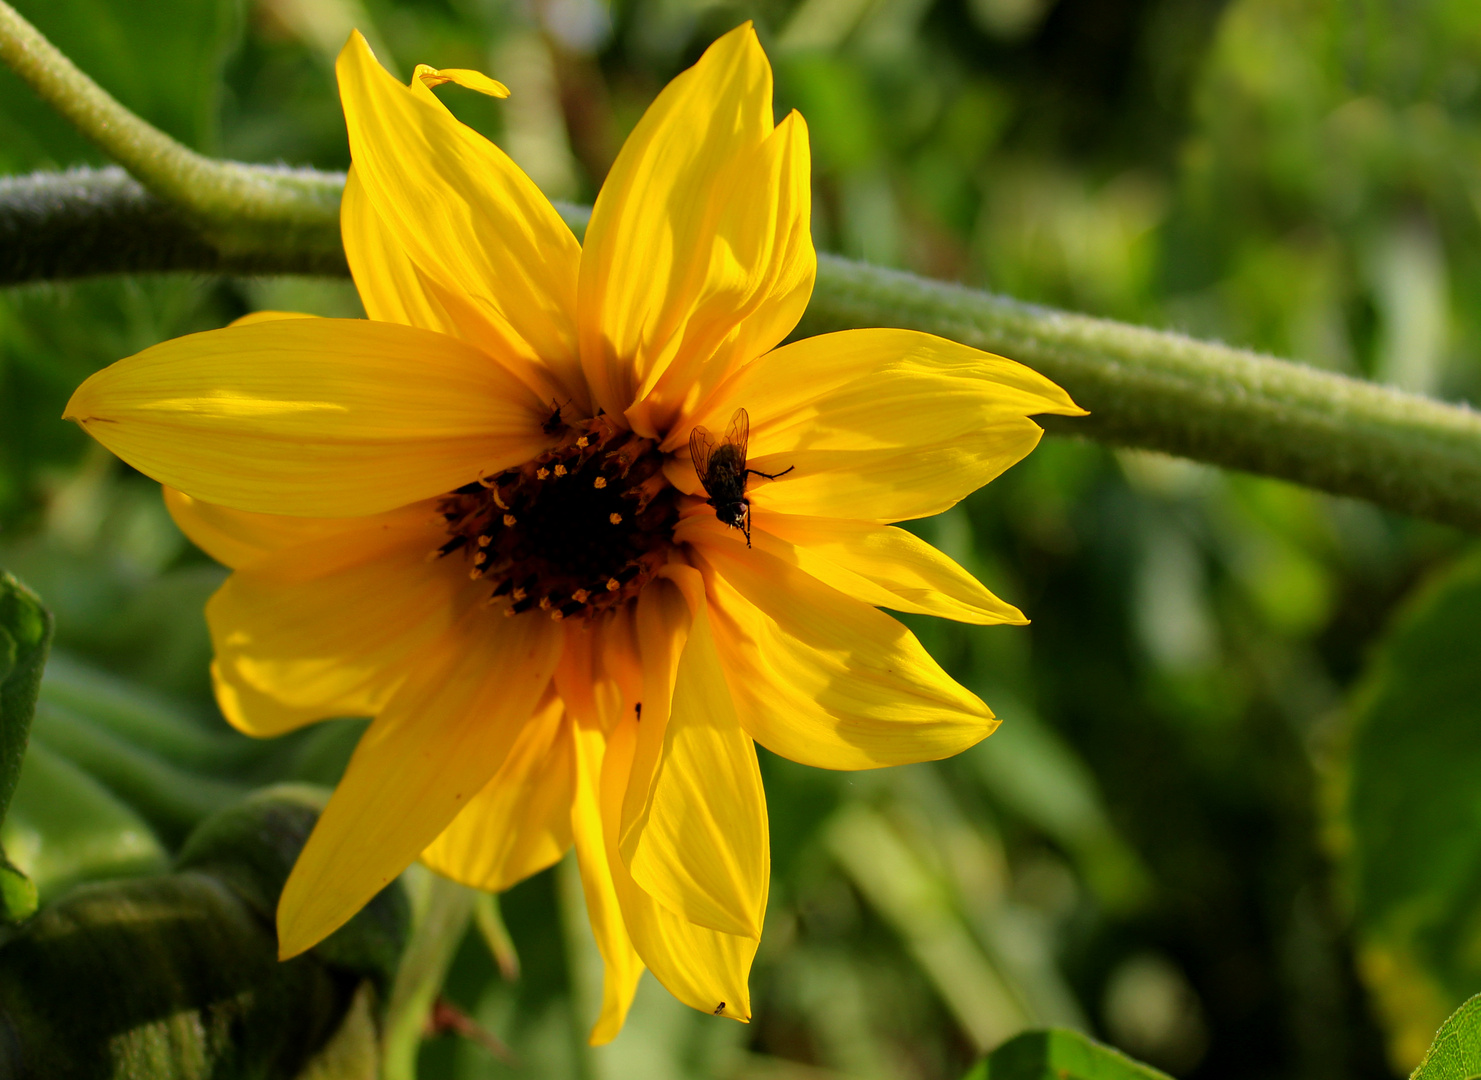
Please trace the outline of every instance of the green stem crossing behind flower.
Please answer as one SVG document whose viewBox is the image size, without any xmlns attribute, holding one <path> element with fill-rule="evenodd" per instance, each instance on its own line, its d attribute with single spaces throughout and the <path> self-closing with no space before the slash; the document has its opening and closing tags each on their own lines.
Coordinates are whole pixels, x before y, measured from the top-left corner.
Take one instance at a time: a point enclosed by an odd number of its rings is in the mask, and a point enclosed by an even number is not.
<svg viewBox="0 0 1481 1080">
<path fill-rule="evenodd" d="M 1370 500 L 1390 509 L 1474 530 L 1481 529 L 1481 418 L 1468 409 L 1181 335 L 1048 309 L 824 255 L 807 317 L 806 332 L 888 324 L 937 334 L 1027 361 L 1064 385 L 1092 414 L 1073 426 L 1076 434 L 1122 446 L 1160 451 Z M 199 155 L 128 111 L 67 59 L 9 5 L 0 0 L 0 57 L 85 135 L 129 170 L 142 188 L 111 170 L 0 180 L 0 283 L 114 272 L 170 271 L 347 273 L 339 236 L 340 174 L 216 161 Z M 562 214 L 578 233 L 585 231 L 587 208 L 562 206 Z"/>
</svg>

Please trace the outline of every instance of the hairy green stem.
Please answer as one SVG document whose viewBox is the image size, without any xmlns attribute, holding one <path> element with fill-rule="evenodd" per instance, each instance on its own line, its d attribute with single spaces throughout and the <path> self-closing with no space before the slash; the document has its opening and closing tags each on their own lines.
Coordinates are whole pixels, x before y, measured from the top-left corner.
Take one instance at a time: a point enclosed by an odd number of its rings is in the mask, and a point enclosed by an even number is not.
<svg viewBox="0 0 1481 1080">
<path fill-rule="evenodd" d="M 976 290 L 824 255 L 820 257 L 818 282 L 800 332 L 816 333 L 862 326 L 894 326 L 930 332 L 1022 361 L 1061 383 L 1091 415 L 1082 419 L 1045 418 L 1045 427 L 1125 447 L 1147 449 L 1288 480 L 1337 494 L 1360 497 L 1405 513 L 1481 532 L 1481 415 L 1471 409 L 1185 335 L 1049 309 Z"/>
<path fill-rule="evenodd" d="M 1182 335 L 1068 313 L 824 255 L 803 332 L 892 325 L 938 334 L 1027 362 L 1058 381 L 1092 414 L 1088 419 L 1051 421 L 1050 428 L 1123 446 L 1156 450 L 1370 500 L 1391 509 L 1481 532 L 1481 416 L 1465 408 Z M 196 154 L 128 112 L 0 0 L 0 58 L 133 176 L 90 170 L 0 180 L 0 284 L 117 272 L 171 271 L 332 274 L 347 273 L 337 229 L 343 175 L 214 161 Z M 579 235 L 589 210 L 560 208 Z"/>
<path fill-rule="evenodd" d="M 5 1 L 0 0 L 0 59 L 90 141 L 123 166 L 153 194 L 175 206 L 223 251 L 288 246 L 323 256 L 339 249 L 337 209 L 344 177 L 308 169 L 276 168 L 213 160 L 196 153 L 132 113 L 86 75 Z"/>
</svg>

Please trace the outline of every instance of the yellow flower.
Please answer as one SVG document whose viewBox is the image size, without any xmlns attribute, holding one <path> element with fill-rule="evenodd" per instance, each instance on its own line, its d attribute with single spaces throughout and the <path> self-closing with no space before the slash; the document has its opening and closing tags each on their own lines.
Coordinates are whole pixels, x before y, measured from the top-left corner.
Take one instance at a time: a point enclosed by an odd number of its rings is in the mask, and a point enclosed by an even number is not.
<svg viewBox="0 0 1481 1080">
<path fill-rule="evenodd" d="M 768 819 L 754 744 L 823 769 L 857 769 L 943 758 L 985 738 L 997 723 L 981 701 L 950 679 L 884 607 L 982 624 L 1025 621 L 951 560 L 890 522 L 940 513 L 1029 453 L 1042 433 L 1029 415 L 1081 413 L 1060 388 L 1019 364 L 918 332 L 861 329 L 778 345 L 800 319 L 814 282 L 807 127 L 796 112 L 774 125 L 769 64 L 748 24 L 723 37 L 661 93 L 628 139 L 597 199 L 583 247 L 533 184 L 499 149 L 454 119 L 428 87 L 447 80 L 499 95 L 504 88 L 477 73 L 419 68 L 408 87 L 391 78 L 355 33 L 337 63 L 354 164 L 341 208 L 344 245 L 369 321 L 263 314 L 156 346 L 97 373 L 76 392 L 65 413 L 132 465 L 163 482 L 174 519 L 200 546 L 235 571 L 208 605 L 217 695 L 226 718 L 249 735 L 272 736 L 331 715 L 375 717 L 289 879 L 277 913 L 282 955 L 293 956 L 330 934 L 415 859 L 466 884 L 499 891 L 553 863 L 574 843 L 607 981 L 593 1042 L 617 1034 L 644 966 L 687 1005 L 743 1021 L 750 1017 L 747 977 L 761 931 L 769 880 Z M 711 451 L 702 481 L 689 454 L 692 432 Z M 730 426 L 749 417 L 748 447 Z"/>
</svg>

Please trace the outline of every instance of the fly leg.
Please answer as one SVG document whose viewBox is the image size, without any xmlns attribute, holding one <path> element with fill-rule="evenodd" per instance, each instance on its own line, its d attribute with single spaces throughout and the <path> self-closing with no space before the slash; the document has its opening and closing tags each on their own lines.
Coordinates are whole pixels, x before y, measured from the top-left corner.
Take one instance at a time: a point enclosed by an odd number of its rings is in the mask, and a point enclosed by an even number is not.
<svg viewBox="0 0 1481 1080">
<path fill-rule="evenodd" d="M 769 474 L 753 469 L 748 468 L 745 470 L 748 475 L 756 475 L 770 480 L 774 480 L 791 472 L 796 466 L 789 466 L 787 469 L 775 474 Z"/>
</svg>

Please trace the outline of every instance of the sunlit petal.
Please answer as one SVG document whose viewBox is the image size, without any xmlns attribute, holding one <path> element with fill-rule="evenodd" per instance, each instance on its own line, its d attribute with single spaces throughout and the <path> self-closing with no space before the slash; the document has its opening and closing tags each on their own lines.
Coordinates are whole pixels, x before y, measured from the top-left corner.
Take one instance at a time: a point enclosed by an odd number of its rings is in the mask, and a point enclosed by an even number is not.
<svg viewBox="0 0 1481 1080">
<path fill-rule="evenodd" d="M 569 394 L 584 398 L 576 350 L 575 314 L 580 245 L 549 202 L 528 177 L 495 145 L 454 118 L 419 78 L 404 86 L 381 67 L 357 31 L 342 50 L 336 66 L 355 171 L 368 199 L 395 242 L 421 273 L 448 292 L 471 300 L 486 319 L 492 336 L 481 345 L 492 354 L 550 366 Z"/>
<path fill-rule="evenodd" d="M 468 588 L 462 567 L 453 561 L 428 561 L 426 556 L 440 541 L 440 533 L 429 521 L 433 506 L 425 504 L 362 520 L 363 529 L 327 535 L 259 556 L 235 572 L 208 602 L 206 612 L 215 650 L 218 699 L 228 720 L 250 735 L 278 735 L 285 727 L 332 715 L 374 715 L 404 678 L 414 655 L 444 632 L 477 598 Z M 253 702 L 273 701 L 272 707 L 254 711 Z"/>
<path fill-rule="evenodd" d="M 281 319 L 195 334 L 162 343 L 95 373 L 75 392 L 64 414 L 137 469 L 199 499 L 249 511 L 318 517 L 371 514 L 433 496 L 528 459 L 550 441 L 540 429 L 549 407 L 485 354 L 452 337 L 390 323 L 317 318 Z"/>
<path fill-rule="evenodd" d="M 424 86 L 432 87 L 450 82 L 468 89 L 496 98 L 508 98 L 509 89 L 503 84 L 481 72 L 473 70 L 452 68 L 438 69 L 425 64 L 417 64 L 412 77 L 421 81 Z"/>
<path fill-rule="evenodd" d="M 632 416 L 639 431 L 668 426 L 683 402 L 694 401 L 731 369 L 780 340 L 796 324 L 810 294 L 816 265 L 809 233 L 810 187 L 805 124 L 795 115 L 773 130 L 771 68 L 748 23 L 713 43 L 696 65 L 673 80 L 646 111 L 611 169 L 596 202 L 586 236 L 580 284 L 582 364 L 598 402 L 610 412 L 624 412 L 643 392 L 654 398 Z"/>
<path fill-rule="evenodd" d="M 782 543 L 762 546 L 841 592 L 872 605 L 978 624 L 1027 623 L 1021 612 L 995 596 L 952 559 L 904 529 L 854 520 L 778 514 L 757 509 L 752 514 L 753 530 L 764 532 Z"/>
<path fill-rule="evenodd" d="M 572 842 L 571 826 L 575 776 L 574 743 L 561 700 L 552 694 L 523 727 L 501 768 L 422 854 L 422 861 L 435 871 L 471 887 L 498 893 L 558 861 Z"/>
<path fill-rule="evenodd" d="M 195 499 L 169 486 L 162 487 L 166 507 L 175 523 L 195 544 L 220 563 L 235 568 L 268 553 L 353 529 L 365 529 L 365 518 L 315 518 L 255 513 L 233 509 Z"/>
<path fill-rule="evenodd" d="M 588 1038 L 594 1046 L 610 1042 L 621 1030 L 644 967 L 628 933 L 609 864 L 601 817 L 600 786 L 605 740 L 600 724 L 577 723 L 573 727 L 577 776 L 572 826 L 588 916 L 604 966 L 603 1000 L 600 1014 Z"/>
<path fill-rule="evenodd" d="M 749 495 L 756 506 L 786 513 L 890 522 L 940 513 L 1027 455 L 1042 433 L 1028 416 L 1046 413 L 1073 415 L 1082 413 L 1059 387 L 1025 366 L 931 335 L 901 330 L 855 330 L 806 339 L 783 346 L 741 369 L 718 389 L 693 420 L 722 431 L 736 408 L 746 408 L 750 417 L 750 467 L 765 473 L 791 472 L 777 482 L 753 481 Z M 692 467 L 671 463 L 669 476 L 687 492 L 699 491 Z M 681 449 L 688 437 L 687 424 L 670 433 L 665 449 Z"/>
<path fill-rule="evenodd" d="M 670 703 L 661 696 L 646 695 L 638 739 L 638 749 L 656 728 L 662 742 L 651 771 L 635 759 L 623 805 L 624 820 L 619 850 L 636 883 L 647 893 L 690 922 L 726 933 L 760 939 L 769 881 L 769 841 L 765 797 L 753 743 L 740 725 L 711 635 L 701 576 L 691 568 L 671 565 L 670 572 L 689 579 L 685 591 L 692 614 L 684 636 Z M 679 591 L 678 587 L 660 579 L 644 592 Z M 658 666 L 667 668 L 670 658 L 666 650 Z M 626 819 L 633 803 L 639 804 L 630 821 Z"/>
<path fill-rule="evenodd" d="M 278 908 L 280 955 L 286 959 L 311 947 L 341 925 L 393 879 L 442 832 L 500 768 L 548 685 L 559 654 L 561 636 L 549 621 L 538 617 L 507 619 L 481 609 L 471 613 L 446 636 L 446 647 L 424 661 L 367 730 L 285 885 Z"/>
<path fill-rule="evenodd" d="M 805 764 L 834 769 L 861 769 L 943 758 L 963 751 L 991 733 L 997 723 L 985 705 L 948 676 L 904 626 L 875 608 L 831 588 L 767 549 L 774 541 L 758 532 L 755 547 L 747 550 L 743 538 L 711 518 L 695 517 L 682 523 L 687 536 L 703 555 L 715 639 L 741 722 L 752 737 L 776 753 Z"/>
<path fill-rule="evenodd" d="M 748 975 L 757 945 L 755 939 L 718 932 L 688 921 L 644 892 L 633 880 L 622 861 L 616 842 L 624 794 L 627 788 L 640 721 L 628 715 L 612 730 L 601 766 L 601 818 L 609 868 L 627 930 L 640 957 L 654 975 L 676 998 L 695 1008 L 747 1022 L 750 1018 Z"/>
</svg>

